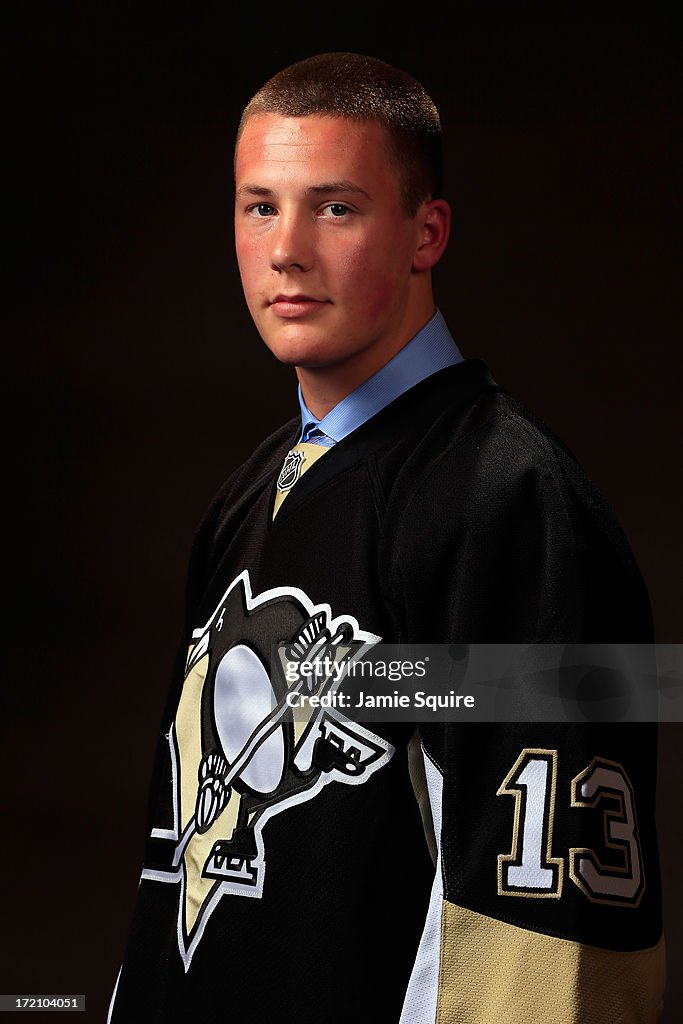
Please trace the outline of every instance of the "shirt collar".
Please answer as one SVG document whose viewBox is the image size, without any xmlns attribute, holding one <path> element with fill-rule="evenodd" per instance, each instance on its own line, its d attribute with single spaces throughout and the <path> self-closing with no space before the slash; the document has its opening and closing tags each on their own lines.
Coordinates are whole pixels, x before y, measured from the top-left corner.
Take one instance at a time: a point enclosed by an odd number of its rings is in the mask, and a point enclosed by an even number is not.
<svg viewBox="0 0 683 1024">
<path fill-rule="evenodd" d="M 392 359 L 341 401 L 319 421 L 305 405 L 300 386 L 298 392 L 302 423 L 301 440 L 305 440 L 312 429 L 316 427 L 324 434 L 331 444 L 340 441 L 413 386 L 442 369 L 460 362 L 463 358 L 449 331 L 443 316 L 437 308 L 432 318 Z"/>
</svg>

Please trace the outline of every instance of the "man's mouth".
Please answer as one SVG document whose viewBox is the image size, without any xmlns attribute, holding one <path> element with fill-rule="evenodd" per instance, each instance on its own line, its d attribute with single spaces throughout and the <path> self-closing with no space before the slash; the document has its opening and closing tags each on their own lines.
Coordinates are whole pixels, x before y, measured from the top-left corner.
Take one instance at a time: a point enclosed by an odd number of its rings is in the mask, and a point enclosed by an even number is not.
<svg viewBox="0 0 683 1024">
<path fill-rule="evenodd" d="M 318 299 L 302 293 L 292 294 L 293 295 L 280 294 L 270 301 L 270 308 L 275 315 L 287 319 L 300 317 L 314 312 L 327 303 L 327 299 Z"/>
</svg>

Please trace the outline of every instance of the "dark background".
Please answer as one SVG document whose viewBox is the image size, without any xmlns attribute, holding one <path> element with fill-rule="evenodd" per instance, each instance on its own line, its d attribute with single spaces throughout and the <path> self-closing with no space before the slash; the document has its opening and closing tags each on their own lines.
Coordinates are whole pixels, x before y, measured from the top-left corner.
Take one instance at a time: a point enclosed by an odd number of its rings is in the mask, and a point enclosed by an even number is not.
<svg viewBox="0 0 683 1024">
<path fill-rule="evenodd" d="M 436 275 L 437 299 L 464 354 L 484 358 L 500 382 L 523 399 L 561 434 L 619 514 L 650 589 L 660 642 L 681 642 L 680 334 L 675 293 L 680 277 L 680 24 L 653 6 L 572 6 L 572 14 L 535 15 L 522 4 L 420 5 L 417 11 L 308 5 L 257 6 L 231 14 L 227 2 L 191 5 L 117 3 L 39 4 L 15 5 L 4 44 L 10 109 L 4 123 L 6 207 L 15 239 L 6 269 L 4 411 L 9 657 L 2 690 L 3 932 L 0 992 L 87 993 L 90 1019 L 103 1020 L 123 951 L 141 865 L 146 790 L 164 695 L 179 635 L 185 568 L 194 529 L 219 484 L 265 435 L 297 411 L 293 372 L 276 364 L 259 339 L 243 304 L 231 242 L 231 146 L 240 110 L 263 80 L 286 64 L 316 52 L 345 49 L 369 53 L 405 68 L 423 81 L 441 110 L 447 141 L 447 193 L 455 210 L 452 243 Z M 682 845 L 680 772 L 683 729 L 663 727 L 659 806 L 671 977 L 666 1020 L 673 1023 L 681 1006 L 682 903 L 677 875 Z"/>
</svg>

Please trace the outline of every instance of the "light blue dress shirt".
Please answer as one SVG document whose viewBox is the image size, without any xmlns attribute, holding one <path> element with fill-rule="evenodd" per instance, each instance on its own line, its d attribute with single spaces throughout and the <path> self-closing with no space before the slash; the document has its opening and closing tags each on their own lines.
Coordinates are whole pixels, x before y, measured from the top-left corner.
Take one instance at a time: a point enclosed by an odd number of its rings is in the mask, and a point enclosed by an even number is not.
<svg viewBox="0 0 683 1024">
<path fill-rule="evenodd" d="M 302 423 L 302 430 L 299 440 L 330 447 L 347 436 L 411 387 L 440 370 L 460 362 L 463 358 L 449 331 L 443 316 L 437 308 L 432 318 L 392 359 L 341 401 L 319 421 L 305 405 L 300 386 L 298 392 Z"/>
</svg>

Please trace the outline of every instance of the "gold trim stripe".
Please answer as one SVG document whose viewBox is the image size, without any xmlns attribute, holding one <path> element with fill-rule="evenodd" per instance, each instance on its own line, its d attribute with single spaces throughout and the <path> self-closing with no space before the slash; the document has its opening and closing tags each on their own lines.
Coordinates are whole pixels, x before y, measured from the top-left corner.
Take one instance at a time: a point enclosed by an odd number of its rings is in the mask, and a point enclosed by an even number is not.
<svg viewBox="0 0 683 1024">
<path fill-rule="evenodd" d="M 665 949 L 663 936 L 656 946 L 640 951 L 612 951 L 550 936 L 505 923 L 444 901 L 442 907 L 441 954 L 436 1024 L 655 1024 L 663 994 L 665 979 Z"/>
</svg>

